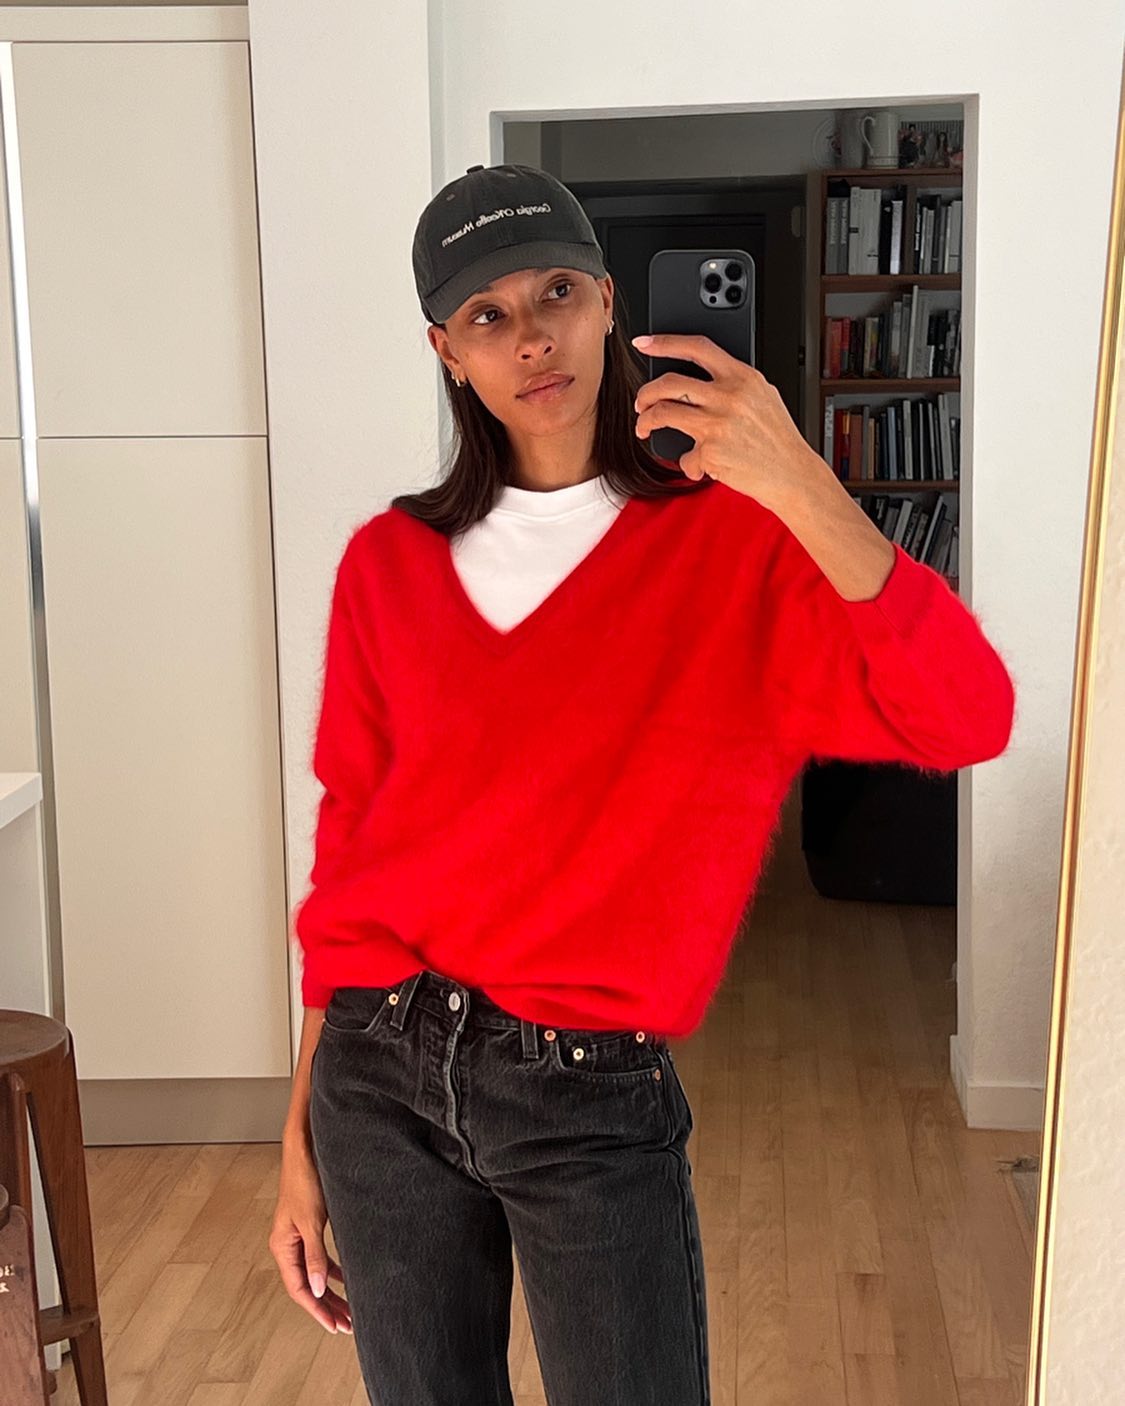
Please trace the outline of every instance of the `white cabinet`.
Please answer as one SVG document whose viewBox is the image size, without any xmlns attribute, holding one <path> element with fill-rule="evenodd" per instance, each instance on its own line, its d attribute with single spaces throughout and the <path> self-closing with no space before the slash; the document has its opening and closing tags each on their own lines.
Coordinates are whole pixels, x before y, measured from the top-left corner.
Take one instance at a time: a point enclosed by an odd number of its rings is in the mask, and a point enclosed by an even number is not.
<svg viewBox="0 0 1125 1406">
<path fill-rule="evenodd" d="M 260 292 L 248 53 L 245 43 L 144 43 L 24 43 L 13 46 L 38 428 L 41 436 L 265 435 L 266 431 Z"/>
<path fill-rule="evenodd" d="M 0 465 L 0 771 L 40 771 L 58 860 L 44 869 L 58 918 L 52 932 L 48 901 L 41 940 L 62 977 L 63 1018 L 74 1033 L 87 1142 L 212 1141 L 279 1136 L 291 1075 L 290 982 L 265 387 L 248 53 L 245 39 L 191 37 L 189 25 L 229 30 L 245 17 L 137 9 L 37 12 L 50 34 L 22 34 L 0 57 L 4 85 L 6 175 L 14 181 L 16 229 L 0 228 Z M 36 744 L 36 707 L 50 746 Z"/>
<path fill-rule="evenodd" d="M 82 1079 L 261 1078 L 289 1073 L 286 917 L 268 481 L 265 441 L 258 438 L 78 439 L 41 441 L 39 459 L 67 1021 L 75 1032 Z"/>
</svg>

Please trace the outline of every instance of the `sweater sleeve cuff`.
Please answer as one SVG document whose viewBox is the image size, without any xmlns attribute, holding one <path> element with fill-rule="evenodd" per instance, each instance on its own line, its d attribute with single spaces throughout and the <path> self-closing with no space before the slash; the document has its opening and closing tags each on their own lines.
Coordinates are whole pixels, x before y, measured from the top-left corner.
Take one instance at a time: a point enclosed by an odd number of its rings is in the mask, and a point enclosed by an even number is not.
<svg viewBox="0 0 1125 1406">
<path fill-rule="evenodd" d="M 307 968 L 302 975 L 301 988 L 302 1002 L 305 1007 L 322 1009 L 327 1007 L 331 1000 L 335 988 L 324 985 L 309 975 Z"/>
<path fill-rule="evenodd" d="M 849 601 L 841 597 L 848 612 L 858 622 L 870 621 L 888 626 L 904 640 L 910 640 L 916 633 L 934 602 L 935 595 L 944 588 L 950 595 L 954 594 L 942 576 L 933 569 L 911 557 L 898 543 L 894 543 L 895 559 L 889 575 L 879 593 L 871 599 Z"/>
</svg>

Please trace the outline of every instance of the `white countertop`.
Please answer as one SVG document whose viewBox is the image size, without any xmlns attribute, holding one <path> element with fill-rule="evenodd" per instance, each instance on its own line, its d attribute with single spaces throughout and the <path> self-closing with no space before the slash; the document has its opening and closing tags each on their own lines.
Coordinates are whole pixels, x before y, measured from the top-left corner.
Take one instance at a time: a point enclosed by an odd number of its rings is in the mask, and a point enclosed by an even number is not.
<svg viewBox="0 0 1125 1406">
<path fill-rule="evenodd" d="M 43 795 L 41 774 L 37 772 L 0 773 L 0 830 L 8 824 L 42 801 Z"/>
</svg>

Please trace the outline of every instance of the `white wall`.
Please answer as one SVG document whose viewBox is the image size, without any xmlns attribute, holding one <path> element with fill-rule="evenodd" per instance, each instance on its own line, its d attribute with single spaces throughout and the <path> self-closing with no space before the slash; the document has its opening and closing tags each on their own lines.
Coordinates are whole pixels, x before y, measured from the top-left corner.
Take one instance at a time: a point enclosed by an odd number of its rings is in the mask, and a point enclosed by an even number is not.
<svg viewBox="0 0 1125 1406">
<path fill-rule="evenodd" d="M 285 0 L 265 0 L 250 10 L 251 62 L 255 112 L 275 558 L 290 905 L 299 901 L 310 869 L 319 785 L 310 771 L 332 576 L 350 530 L 386 506 L 392 496 L 434 476 L 438 448 L 434 412 L 438 377 L 413 288 L 409 244 L 418 213 L 432 195 L 427 19 L 425 5 L 348 3 L 325 12 Z M 290 977 L 299 1016 L 299 970 L 295 959 Z"/>
<path fill-rule="evenodd" d="M 403 488 L 432 482 L 438 474 L 438 377 L 413 288 L 409 253 L 416 218 L 433 191 L 474 163 L 500 161 L 503 116 L 529 121 L 787 107 L 900 106 L 963 100 L 966 108 L 966 242 L 961 589 L 1008 661 L 1019 687 L 1019 709 L 1010 752 L 962 778 L 959 997 L 960 1056 L 970 1088 L 1041 1087 L 1048 1015 L 1075 626 L 1123 33 L 1121 7 L 1106 0 L 1083 6 L 1081 26 L 1063 0 L 1016 6 L 956 0 L 905 25 L 901 5 L 873 0 L 845 24 L 829 3 L 680 5 L 659 1 L 531 7 L 508 0 L 380 4 L 343 0 L 326 16 L 295 0 L 249 0 L 261 203 L 271 448 L 281 611 L 281 656 L 292 896 L 299 898 L 308 869 L 316 789 L 308 765 L 330 576 L 348 530 Z"/>
</svg>

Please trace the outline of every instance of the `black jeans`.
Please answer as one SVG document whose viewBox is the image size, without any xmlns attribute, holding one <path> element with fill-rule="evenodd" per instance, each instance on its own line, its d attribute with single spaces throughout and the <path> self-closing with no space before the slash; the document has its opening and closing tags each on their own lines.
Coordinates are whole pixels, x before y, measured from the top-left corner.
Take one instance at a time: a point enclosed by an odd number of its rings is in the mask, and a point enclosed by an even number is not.
<svg viewBox="0 0 1125 1406">
<path fill-rule="evenodd" d="M 709 1406 L 707 1315 L 702 1250 L 686 1146 L 693 1118 L 666 1041 L 647 1032 L 582 1030 L 536 1024 L 504 1010 L 481 992 L 426 969 L 391 987 L 338 989 L 330 1002 L 312 1064 L 310 1127 L 328 1214 L 344 1275 L 360 1368 L 372 1406 L 512 1406 L 507 1360 L 515 1252 L 549 1406 Z"/>
</svg>

